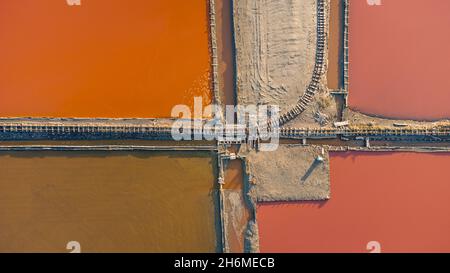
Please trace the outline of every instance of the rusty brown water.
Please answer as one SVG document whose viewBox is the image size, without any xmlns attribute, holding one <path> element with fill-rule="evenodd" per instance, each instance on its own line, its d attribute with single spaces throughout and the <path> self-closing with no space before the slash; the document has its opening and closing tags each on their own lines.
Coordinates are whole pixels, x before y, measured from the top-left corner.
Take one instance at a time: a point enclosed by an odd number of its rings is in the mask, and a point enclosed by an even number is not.
<svg viewBox="0 0 450 273">
<path fill-rule="evenodd" d="M 235 70 L 233 33 L 232 0 L 216 0 L 216 10 L 217 32 L 218 53 L 219 65 L 219 81 L 221 92 L 222 100 L 225 105 L 236 105 L 235 82 Z"/>
<path fill-rule="evenodd" d="M 0 252 L 67 252 L 66 245 L 69 241 L 79 241 L 83 252 L 214 252 L 219 248 L 217 243 L 220 235 L 216 213 L 215 162 L 211 153 L 149 152 L 0 152 Z"/>
<path fill-rule="evenodd" d="M 230 252 L 237 253 L 244 252 L 244 237 L 250 214 L 246 206 L 242 164 L 242 160 L 231 160 L 224 171 L 225 184 L 223 190 L 226 224 L 225 228 L 227 241 Z M 221 94 L 221 98 L 223 105 L 236 105 L 237 102 L 235 90 L 235 69 L 233 33 L 233 19 L 232 15 L 233 9 L 233 0 L 216 0 L 216 12 L 217 34 L 219 69 L 219 79 Z M 230 152 L 237 153 L 239 149 L 236 145 L 228 149 Z"/>
<path fill-rule="evenodd" d="M 340 0 L 331 0 L 330 13 L 329 42 L 328 51 L 328 63 L 327 80 L 329 89 L 336 90 L 342 88 L 343 84 L 343 71 L 342 67 L 343 41 L 343 2 Z"/>
</svg>

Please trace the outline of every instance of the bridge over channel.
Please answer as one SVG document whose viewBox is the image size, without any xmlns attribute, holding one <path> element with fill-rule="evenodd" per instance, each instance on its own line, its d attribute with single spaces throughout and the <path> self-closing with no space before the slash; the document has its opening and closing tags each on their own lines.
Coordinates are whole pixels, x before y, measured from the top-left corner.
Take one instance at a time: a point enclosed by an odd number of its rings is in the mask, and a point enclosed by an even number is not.
<svg viewBox="0 0 450 273">
<path fill-rule="evenodd" d="M 170 125 L 134 124 L 116 124 L 110 125 L 101 123 L 95 124 L 91 124 L 81 123 L 77 124 L 71 123 L 51 123 L 41 124 L 22 122 L 17 122 L 13 123 L 0 123 L 0 140 L 41 140 L 45 139 L 56 140 L 89 140 L 122 139 L 166 140 L 169 141 L 174 140 L 172 136 L 172 128 Z M 297 139 L 307 139 L 336 138 L 340 137 L 349 138 L 390 138 L 394 139 L 407 138 L 416 138 L 417 140 L 440 141 L 450 141 L 450 125 L 440 125 L 435 127 L 425 126 L 412 126 L 399 128 L 384 126 L 361 126 L 337 128 L 332 127 L 316 128 L 293 128 L 285 127 L 277 129 L 271 132 L 274 137 Z M 208 140 L 219 140 L 232 139 L 237 143 L 247 142 L 249 134 L 249 130 L 238 126 L 228 126 L 226 130 L 213 133 L 205 136 L 203 131 L 199 131 L 195 134 L 193 128 L 187 128 L 190 132 L 190 139 L 185 140 L 203 140 L 195 138 L 199 136 L 203 138 L 208 137 Z"/>
</svg>

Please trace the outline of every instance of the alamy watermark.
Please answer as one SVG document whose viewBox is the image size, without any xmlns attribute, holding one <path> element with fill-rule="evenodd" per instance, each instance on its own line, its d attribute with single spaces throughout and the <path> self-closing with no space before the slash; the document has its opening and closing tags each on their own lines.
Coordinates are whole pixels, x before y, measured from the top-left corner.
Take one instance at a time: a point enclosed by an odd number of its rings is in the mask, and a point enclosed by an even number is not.
<svg viewBox="0 0 450 273">
<path fill-rule="evenodd" d="M 172 126 L 171 133 L 173 139 L 177 141 L 186 140 L 216 140 L 220 142 L 249 142 L 258 143 L 259 150 L 264 151 L 273 151 L 278 148 L 279 140 L 279 107 L 275 105 L 253 105 L 239 106 L 229 105 L 225 106 L 223 111 L 222 106 L 211 104 L 203 107 L 203 101 L 202 97 L 195 97 L 193 111 L 186 105 L 177 105 L 172 108 L 171 116 L 176 119 Z"/>
<path fill-rule="evenodd" d="M 81 0 L 66 0 L 66 3 L 70 6 L 80 6 L 81 4 Z"/>
<path fill-rule="evenodd" d="M 382 5 L 382 1 L 380 0 L 367 0 L 367 4 L 371 6 L 378 6 Z"/>
</svg>

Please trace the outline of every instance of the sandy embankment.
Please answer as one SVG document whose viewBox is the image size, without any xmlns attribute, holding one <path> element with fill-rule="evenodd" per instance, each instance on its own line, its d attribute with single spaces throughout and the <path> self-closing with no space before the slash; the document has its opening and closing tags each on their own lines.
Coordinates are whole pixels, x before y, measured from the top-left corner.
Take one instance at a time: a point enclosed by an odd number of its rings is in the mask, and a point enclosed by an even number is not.
<svg viewBox="0 0 450 273">
<path fill-rule="evenodd" d="M 315 70 L 318 36 L 318 0 L 289 1 L 266 1 L 244 0 L 235 2 L 234 12 L 237 70 L 237 91 L 238 103 L 242 105 L 255 104 L 268 104 L 279 105 L 282 114 L 286 113 L 298 105 L 300 99 L 305 93 L 312 80 L 313 75 L 321 68 Z M 305 123 L 309 126 L 319 126 L 328 124 L 336 120 L 338 116 L 336 104 L 333 98 L 329 95 L 326 85 L 326 73 L 318 74 L 319 80 L 316 95 L 304 113 L 292 121 L 296 125 Z M 329 8 L 328 1 L 324 2 L 325 9 L 324 36 L 328 34 L 328 26 Z M 326 67 L 327 50 L 325 50 L 323 59 Z"/>
<path fill-rule="evenodd" d="M 354 111 L 349 108 L 345 108 L 343 112 L 343 119 L 348 121 L 355 126 L 360 125 L 361 127 L 367 125 L 373 126 L 398 127 L 399 125 L 403 126 L 414 127 L 423 127 L 436 128 L 440 126 L 449 126 L 450 120 L 444 120 L 432 122 L 428 121 L 403 120 L 397 119 L 388 119 L 383 117 L 366 115 L 362 113 Z"/>
<path fill-rule="evenodd" d="M 274 152 L 261 152 L 251 151 L 247 156 L 247 160 L 250 167 L 251 175 L 256 186 L 256 198 L 258 202 L 271 201 L 296 201 L 325 200 L 330 197 L 329 165 L 328 152 L 327 148 L 316 146 L 284 145 Z M 318 160 L 319 156 L 323 161 Z"/>
<path fill-rule="evenodd" d="M 254 104 L 270 104 L 279 105 L 283 113 L 295 106 L 299 98 L 305 91 L 311 78 L 315 62 L 317 0 L 285 1 L 240 0 L 234 2 L 234 12 L 237 70 L 237 83 L 238 103 L 243 105 Z"/>
</svg>

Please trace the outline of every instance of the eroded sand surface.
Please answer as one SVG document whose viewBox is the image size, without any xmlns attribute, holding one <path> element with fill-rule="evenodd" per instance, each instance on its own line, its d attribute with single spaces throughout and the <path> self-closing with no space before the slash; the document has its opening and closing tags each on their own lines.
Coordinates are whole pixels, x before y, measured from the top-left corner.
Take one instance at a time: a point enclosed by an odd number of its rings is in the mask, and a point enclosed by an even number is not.
<svg viewBox="0 0 450 273">
<path fill-rule="evenodd" d="M 316 23 L 317 5 L 316 0 L 289 1 L 267 0 L 241 0 L 234 2 L 235 30 L 237 67 L 238 102 L 245 105 L 252 104 L 271 104 L 280 105 L 282 112 L 292 108 L 297 102 L 300 96 L 304 93 L 313 72 L 315 62 L 316 42 Z"/>
<path fill-rule="evenodd" d="M 300 200 L 321 200 L 328 199 L 330 194 L 329 175 L 329 166 L 328 151 L 317 146 L 282 145 L 274 152 L 258 152 L 252 151 L 247 157 L 250 171 L 256 185 L 256 193 L 258 201 L 277 201 Z M 325 160 L 319 163 L 316 159 L 319 156 Z"/>
</svg>

